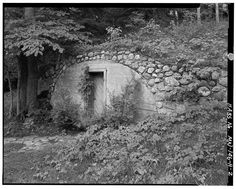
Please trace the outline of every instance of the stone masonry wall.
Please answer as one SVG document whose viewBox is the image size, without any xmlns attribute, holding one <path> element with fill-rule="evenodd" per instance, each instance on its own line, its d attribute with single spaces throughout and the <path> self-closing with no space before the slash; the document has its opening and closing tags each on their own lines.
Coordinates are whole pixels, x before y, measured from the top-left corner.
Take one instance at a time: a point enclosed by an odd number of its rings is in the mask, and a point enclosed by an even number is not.
<svg viewBox="0 0 236 189">
<path fill-rule="evenodd" d="M 196 89 L 200 97 L 199 103 L 203 102 L 206 99 L 215 99 L 221 101 L 227 101 L 227 71 L 222 69 L 219 67 L 208 67 L 198 66 L 201 60 L 195 61 L 190 61 L 182 65 L 178 64 L 167 65 L 165 62 L 160 62 L 157 60 L 150 57 L 145 57 L 134 52 L 122 50 L 113 52 L 108 51 L 94 52 L 90 52 L 83 55 L 79 55 L 74 59 L 69 60 L 65 63 L 58 65 L 45 73 L 45 79 L 50 78 L 51 82 L 49 88 L 51 94 L 54 90 L 55 84 L 60 74 L 70 66 L 88 61 L 101 59 L 102 60 L 110 60 L 115 63 L 119 63 L 129 67 L 141 75 L 147 86 L 155 96 L 156 102 L 156 108 L 159 113 L 164 113 L 164 114 L 176 112 L 181 113 L 179 112 L 185 111 L 185 104 L 171 102 L 166 101 L 166 97 L 175 94 L 180 88 L 188 89 L 194 86 Z"/>
</svg>

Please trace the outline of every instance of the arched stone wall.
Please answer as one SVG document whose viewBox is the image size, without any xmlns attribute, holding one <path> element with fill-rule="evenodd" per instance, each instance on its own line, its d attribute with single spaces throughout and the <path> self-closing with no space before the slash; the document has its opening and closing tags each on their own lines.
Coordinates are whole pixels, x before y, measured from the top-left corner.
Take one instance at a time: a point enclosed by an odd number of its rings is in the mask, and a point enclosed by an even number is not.
<svg viewBox="0 0 236 189">
<path fill-rule="evenodd" d="M 200 102 L 207 98 L 214 98 L 221 101 L 226 101 L 227 97 L 227 71 L 222 69 L 219 67 L 203 67 L 200 60 L 196 62 L 190 61 L 183 64 L 174 64 L 168 65 L 168 62 L 160 62 L 156 59 L 150 57 L 146 57 L 134 52 L 122 50 L 123 51 L 112 51 L 90 52 L 82 55 L 78 55 L 75 59 L 68 60 L 67 63 L 61 64 L 50 70 L 45 74 L 46 78 L 51 77 L 50 93 L 53 93 L 57 81 L 62 73 L 73 65 L 91 61 L 96 61 L 98 60 L 121 64 L 128 67 L 138 73 L 141 77 L 144 83 L 154 96 L 155 100 L 155 104 L 157 112 L 167 114 L 175 112 L 180 113 L 185 111 L 185 106 L 186 105 L 172 102 L 168 102 L 165 100 L 168 95 L 176 93 L 181 88 L 190 88 L 196 85 L 198 94 L 201 96 Z"/>
</svg>

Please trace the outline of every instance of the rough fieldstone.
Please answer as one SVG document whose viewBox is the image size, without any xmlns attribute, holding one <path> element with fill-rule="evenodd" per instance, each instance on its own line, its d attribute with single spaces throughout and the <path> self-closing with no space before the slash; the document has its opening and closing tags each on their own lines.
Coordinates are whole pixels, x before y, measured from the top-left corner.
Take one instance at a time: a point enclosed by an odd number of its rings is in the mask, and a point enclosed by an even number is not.
<svg viewBox="0 0 236 189">
<path fill-rule="evenodd" d="M 212 93 L 211 92 L 207 87 L 203 86 L 204 87 L 200 87 L 198 90 L 198 93 L 202 95 L 203 96 L 208 96 Z"/>
<path fill-rule="evenodd" d="M 223 87 L 224 86 L 218 85 L 212 88 L 212 92 L 217 92 L 223 90 L 221 89 L 226 89 Z"/>
<path fill-rule="evenodd" d="M 155 68 L 149 68 L 147 72 L 151 74 L 152 72 L 153 74 L 154 69 Z"/>
<path fill-rule="evenodd" d="M 141 62 L 140 61 L 139 66 L 143 66 L 146 67 L 146 64 L 143 62 Z"/>
<path fill-rule="evenodd" d="M 103 53 L 101 56 L 101 59 L 105 59 L 105 55 Z"/>
<path fill-rule="evenodd" d="M 151 91 L 154 95 L 157 91 L 155 87 L 152 87 Z"/>
<path fill-rule="evenodd" d="M 219 84 L 226 87 L 227 85 L 227 77 L 223 77 L 225 78 L 220 78 L 219 80 Z"/>
<path fill-rule="evenodd" d="M 153 73 L 152 76 L 153 77 L 157 77 L 157 74 Z"/>
<path fill-rule="evenodd" d="M 163 67 L 163 71 L 166 72 L 170 70 L 170 67 L 166 65 Z"/>
<path fill-rule="evenodd" d="M 173 77 L 166 77 L 165 80 L 166 84 L 172 86 L 178 86 L 179 84 L 179 82 Z"/>
<path fill-rule="evenodd" d="M 84 56 L 82 55 L 78 55 L 77 58 L 82 58 Z"/>
<path fill-rule="evenodd" d="M 213 81 L 210 81 L 209 84 L 211 86 L 215 86 L 217 84 Z"/>
<path fill-rule="evenodd" d="M 129 65 L 133 64 L 132 63 L 131 61 L 127 60 L 126 60 L 124 64 Z"/>
<path fill-rule="evenodd" d="M 148 83 L 148 85 L 152 87 L 153 85 L 154 87 L 155 81 L 154 79 L 150 79 Z"/>
<path fill-rule="evenodd" d="M 183 78 L 179 80 L 180 83 L 184 85 L 186 85 L 190 83 L 190 81 L 189 81 L 185 78 Z"/>
<path fill-rule="evenodd" d="M 165 91 L 167 91 L 168 92 L 173 90 L 173 87 L 171 86 L 165 86 Z"/>
<path fill-rule="evenodd" d="M 150 63 L 149 62 L 148 67 L 153 68 L 155 67 L 155 64 Z"/>
<path fill-rule="evenodd" d="M 172 71 L 177 71 L 178 67 L 175 65 L 171 67 Z"/>
<path fill-rule="evenodd" d="M 157 73 L 161 72 L 161 69 L 156 69 L 155 72 Z"/>
<path fill-rule="evenodd" d="M 164 91 L 165 89 L 164 82 L 159 83 L 157 84 L 157 88 L 161 91 Z"/>
<path fill-rule="evenodd" d="M 227 71 L 223 70 L 221 72 L 221 76 L 223 77 L 227 77 L 228 73 Z"/>
<path fill-rule="evenodd" d="M 151 77 L 151 75 L 147 73 L 144 73 L 143 76 L 145 79 L 150 79 Z"/>
<path fill-rule="evenodd" d="M 118 60 L 121 60 L 123 57 L 123 55 L 118 55 L 117 59 L 118 57 Z"/>
<path fill-rule="evenodd" d="M 158 91 L 158 92 L 155 96 L 155 101 L 163 101 L 165 99 L 166 95 L 165 91 Z M 157 89 L 158 89 L 158 88 L 157 87 Z"/>
<path fill-rule="evenodd" d="M 161 79 L 160 78 L 156 78 L 155 81 L 155 83 L 157 83 L 161 82 Z"/>
<path fill-rule="evenodd" d="M 162 78 L 164 77 L 164 74 L 163 73 L 159 73 L 157 76 L 157 77 Z"/>
<path fill-rule="evenodd" d="M 158 66 L 157 67 L 161 69 L 163 66 L 162 64 L 158 64 Z"/>
<path fill-rule="evenodd" d="M 169 76 L 173 75 L 173 71 L 167 71 L 169 72 L 165 72 L 165 76 Z"/>
<path fill-rule="evenodd" d="M 208 82 L 205 80 L 201 80 L 199 84 L 200 87 L 204 86 L 208 87 Z"/>
<path fill-rule="evenodd" d="M 138 68 L 138 72 L 143 73 L 145 69 L 145 67 L 141 66 Z"/>
<path fill-rule="evenodd" d="M 209 71 L 205 69 L 202 69 L 198 71 L 197 74 L 200 78 L 204 79 L 208 79 L 210 76 L 210 72 Z"/>
<path fill-rule="evenodd" d="M 219 79 L 220 74 L 216 71 L 215 71 L 213 72 L 212 73 L 212 79 L 215 80 Z"/>
<path fill-rule="evenodd" d="M 120 65 L 121 64 L 124 64 L 125 62 L 125 60 L 119 60 Z"/>
<path fill-rule="evenodd" d="M 132 68 L 137 69 L 139 67 L 138 63 L 134 62 L 136 63 L 134 63 L 130 66 L 132 66 Z"/>
<path fill-rule="evenodd" d="M 217 92 L 212 95 L 213 97 L 214 98 L 218 100 L 218 101 L 222 101 L 226 99 L 227 98 L 227 94 L 226 91 L 221 91 Z"/>
<path fill-rule="evenodd" d="M 89 55 L 87 56 L 91 57 L 95 54 L 92 52 L 91 52 L 87 54 Z"/>
<path fill-rule="evenodd" d="M 126 56 L 127 55 L 130 54 L 130 51 L 125 51 Z"/>
<path fill-rule="evenodd" d="M 140 55 L 135 55 L 135 59 L 137 60 L 140 59 Z"/>
<path fill-rule="evenodd" d="M 117 60 L 117 58 L 118 57 L 114 56 L 112 58 L 113 61 Z"/>
<path fill-rule="evenodd" d="M 123 55 L 123 59 L 127 60 L 126 59 L 129 57 L 127 55 Z"/>
<path fill-rule="evenodd" d="M 182 77 L 181 74 L 177 73 L 174 73 L 173 76 L 175 79 L 180 79 Z"/>
<path fill-rule="evenodd" d="M 134 58 L 134 54 L 132 53 L 128 55 L 129 60 L 130 59 L 133 59 Z"/>
</svg>

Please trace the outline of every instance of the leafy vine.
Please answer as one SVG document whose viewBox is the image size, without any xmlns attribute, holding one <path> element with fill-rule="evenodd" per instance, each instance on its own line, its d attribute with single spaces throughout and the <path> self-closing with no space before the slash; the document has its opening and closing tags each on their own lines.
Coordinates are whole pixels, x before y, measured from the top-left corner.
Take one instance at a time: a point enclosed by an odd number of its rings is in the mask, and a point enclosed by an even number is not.
<svg viewBox="0 0 236 189">
<path fill-rule="evenodd" d="M 79 80 L 77 87 L 78 85 L 78 92 L 80 93 L 85 104 L 84 103 L 85 110 L 88 110 L 89 100 L 90 96 L 92 93 L 94 87 L 94 83 L 89 74 L 89 67 L 87 66 L 85 67 L 83 67 L 82 70 Z"/>
</svg>

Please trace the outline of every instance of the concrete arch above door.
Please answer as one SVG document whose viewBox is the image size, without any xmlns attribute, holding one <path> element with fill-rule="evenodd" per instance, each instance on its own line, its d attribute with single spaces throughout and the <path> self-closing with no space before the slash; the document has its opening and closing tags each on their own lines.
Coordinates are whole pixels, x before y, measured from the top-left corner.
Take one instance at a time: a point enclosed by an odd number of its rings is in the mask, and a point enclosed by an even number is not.
<svg viewBox="0 0 236 189">
<path fill-rule="evenodd" d="M 129 84 L 132 80 L 136 80 L 139 84 L 137 90 L 135 91 L 136 99 L 138 103 L 139 117 L 141 118 L 148 114 L 156 111 L 155 96 L 147 86 L 142 76 L 132 69 L 124 65 L 107 60 L 91 60 L 93 61 L 88 61 L 78 64 L 73 65 L 68 68 L 61 74 L 56 83 L 54 91 L 52 93 L 51 102 L 53 106 L 57 103 L 61 101 L 60 95 L 66 90 L 68 94 L 68 98 L 71 98 L 74 103 L 79 105 L 83 104 L 82 98 L 78 91 L 77 85 L 80 78 L 82 67 L 89 66 L 89 72 L 98 73 L 103 73 L 103 77 L 104 84 L 102 85 L 104 88 L 104 106 L 110 105 L 110 101 L 112 96 L 117 96 L 123 93 L 125 86 Z"/>
</svg>

